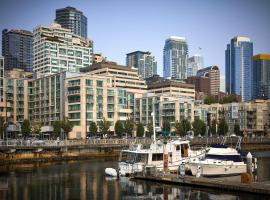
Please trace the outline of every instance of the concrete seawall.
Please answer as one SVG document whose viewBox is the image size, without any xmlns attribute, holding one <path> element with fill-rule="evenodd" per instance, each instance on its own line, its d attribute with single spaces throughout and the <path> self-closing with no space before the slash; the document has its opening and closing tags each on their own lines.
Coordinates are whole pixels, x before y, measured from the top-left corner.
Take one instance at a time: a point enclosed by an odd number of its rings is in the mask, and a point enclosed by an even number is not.
<svg viewBox="0 0 270 200">
<path fill-rule="evenodd" d="M 115 157 L 119 156 L 119 154 L 122 148 L 117 147 L 111 148 L 81 148 L 76 148 L 63 149 L 55 150 L 44 150 L 40 152 L 30 151 L 18 151 L 18 150 L 14 152 L 0 152 L 0 165 L 12 164 L 21 163 L 45 162 L 59 161 L 72 160 L 77 160 L 93 158 L 102 157 Z"/>
</svg>

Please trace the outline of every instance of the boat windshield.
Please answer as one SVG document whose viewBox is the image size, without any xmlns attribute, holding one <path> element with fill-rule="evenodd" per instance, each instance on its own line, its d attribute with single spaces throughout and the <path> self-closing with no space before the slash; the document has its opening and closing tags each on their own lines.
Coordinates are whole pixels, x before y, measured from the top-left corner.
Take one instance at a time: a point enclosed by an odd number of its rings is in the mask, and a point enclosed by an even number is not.
<svg viewBox="0 0 270 200">
<path fill-rule="evenodd" d="M 122 152 L 122 154 L 120 158 L 120 162 L 133 163 L 134 163 L 140 162 L 147 163 L 148 154 L 135 153 L 131 152 Z"/>
<path fill-rule="evenodd" d="M 221 160 L 228 161 L 241 162 L 243 161 L 240 155 L 219 155 L 207 154 L 205 158 L 206 159 L 210 159 Z"/>
</svg>

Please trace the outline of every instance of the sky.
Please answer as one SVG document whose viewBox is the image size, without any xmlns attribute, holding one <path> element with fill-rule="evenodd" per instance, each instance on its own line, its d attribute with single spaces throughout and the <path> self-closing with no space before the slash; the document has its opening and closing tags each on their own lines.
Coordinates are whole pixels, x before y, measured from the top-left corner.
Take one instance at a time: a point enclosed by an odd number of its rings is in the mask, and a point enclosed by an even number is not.
<svg viewBox="0 0 270 200">
<path fill-rule="evenodd" d="M 125 58 L 127 53 L 138 50 L 145 51 L 150 51 L 155 56 L 158 63 L 158 74 L 163 75 L 163 49 L 165 41 L 169 36 L 176 36 L 185 37 L 189 46 L 189 56 L 199 53 L 204 57 L 204 61 L 205 67 L 212 65 L 218 65 L 221 70 L 221 74 L 224 74 L 225 54 L 226 44 L 230 42 L 230 39 L 237 35 L 242 36 L 250 37 L 254 45 L 254 54 L 262 53 L 266 53 L 270 54 L 270 26 L 269 22 L 270 18 L 270 0 L 45 0 L 1 0 L 0 13 L 0 28 L 33 30 L 33 28 L 39 25 L 49 25 L 55 20 L 55 9 L 71 6 L 75 7 L 83 12 L 88 19 L 88 37 L 94 41 L 94 53 L 101 53 L 110 60 L 121 64 L 125 64 Z"/>
</svg>

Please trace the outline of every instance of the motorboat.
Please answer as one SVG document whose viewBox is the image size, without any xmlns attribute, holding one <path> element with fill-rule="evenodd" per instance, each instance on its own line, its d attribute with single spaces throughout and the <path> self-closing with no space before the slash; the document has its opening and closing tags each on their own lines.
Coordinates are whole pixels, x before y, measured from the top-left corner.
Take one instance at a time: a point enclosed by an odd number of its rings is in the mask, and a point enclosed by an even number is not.
<svg viewBox="0 0 270 200">
<path fill-rule="evenodd" d="M 180 164 L 184 164 L 189 163 L 191 158 L 196 159 L 194 158 L 202 159 L 205 155 L 205 149 L 195 151 L 191 150 L 189 142 L 190 141 L 179 138 L 180 139 L 176 139 L 162 140 L 155 141 L 147 148 L 143 147 L 141 144 L 135 145 L 130 148 L 126 150 L 121 151 L 119 160 L 118 165 L 119 175 L 123 176 L 127 176 L 135 173 L 142 172 L 147 168 L 153 168 L 157 171 L 162 171 L 167 169 L 169 171 L 178 171 Z"/>
<path fill-rule="evenodd" d="M 239 153 L 241 141 L 242 137 L 238 137 L 238 140 L 237 144 L 235 148 L 226 146 L 224 141 L 222 144 L 214 145 L 211 146 L 206 153 L 204 158 L 200 160 L 196 158 L 191 160 L 189 164 L 190 169 L 193 175 L 198 177 L 199 176 L 209 176 L 207 177 L 216 176 L 214 177 L 223 176 L 230 176 L 239 175 L 247 172 L 247 167 L 245 163 L 244 163 L 240 153 Z"/>
</svg>

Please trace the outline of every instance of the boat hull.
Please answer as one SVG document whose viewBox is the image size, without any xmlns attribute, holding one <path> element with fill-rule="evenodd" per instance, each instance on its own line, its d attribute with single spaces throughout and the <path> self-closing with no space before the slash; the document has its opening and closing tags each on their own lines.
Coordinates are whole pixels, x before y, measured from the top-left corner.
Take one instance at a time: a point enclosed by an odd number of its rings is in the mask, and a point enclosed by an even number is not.
<svg viewBox="0 0 270 200">
<path fill-rule="evenodd" d="M 226 163 L 218 164 L 200 163 L 190 163 L 189 165 L 193 176 L 198 175 L 198 172 L 201 176 L 210 177 L 231 176 L 239 175 L 247 172 L 246 166 L 247 165 L 243 163 L 225 164 Z"/>
</svg>

